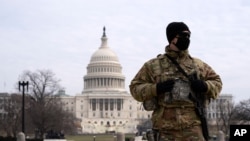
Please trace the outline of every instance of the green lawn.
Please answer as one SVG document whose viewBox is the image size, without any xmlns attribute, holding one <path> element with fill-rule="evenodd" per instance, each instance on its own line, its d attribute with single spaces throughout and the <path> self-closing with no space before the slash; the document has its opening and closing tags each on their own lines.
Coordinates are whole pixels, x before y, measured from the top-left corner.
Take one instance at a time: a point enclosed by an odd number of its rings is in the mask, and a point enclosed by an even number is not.
<svg viewBox="0 0 250 141">
<path fill-rule="evenodd" d="M 94 141 L 94 137 L 92 136 L 95 136 L 95 141 L 116 141 L 116 137 L 115 139 L 113 134 L 97 134 L 95 135 L 92 134 L 88 135 L 68 135 L 64 137 L 68 140 L 66 141 Z M 130 138 L 135 136 L 131 134 L 127 134 L 126 133 L 125 138 Z"/>
</svg>

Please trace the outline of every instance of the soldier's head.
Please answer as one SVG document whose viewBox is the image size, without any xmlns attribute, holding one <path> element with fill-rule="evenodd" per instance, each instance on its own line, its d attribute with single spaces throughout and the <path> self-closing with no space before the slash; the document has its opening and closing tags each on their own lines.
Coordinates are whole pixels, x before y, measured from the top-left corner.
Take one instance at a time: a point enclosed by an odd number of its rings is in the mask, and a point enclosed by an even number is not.
<svg viewBox="0 0 250 141">
<path fill-rule="evenodd" d="M 166 29 L 166 33 L 167 39 L 169 43 L 169 44 L 173 44 L 180 50 L 186 50 L 188 47 L 190 42 L 189 38 L 191 33 L 188 27 L 185 23 L 181 22 L 173 22 L 169 24 Z"/>
</svg>

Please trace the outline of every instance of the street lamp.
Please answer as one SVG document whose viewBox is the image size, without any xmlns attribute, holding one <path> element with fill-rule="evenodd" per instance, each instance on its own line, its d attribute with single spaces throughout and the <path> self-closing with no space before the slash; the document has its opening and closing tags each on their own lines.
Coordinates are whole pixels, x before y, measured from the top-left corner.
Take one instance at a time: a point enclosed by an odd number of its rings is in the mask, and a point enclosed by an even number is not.
<svg viewBox="0 0 250 141">
<path fill-rule="evenodd" d="M 28 81 L 26 82 L 22 81 L 24 82 L 20 82 L 19 80 L 19 90 L 20 92 L 22 88 L 22 132 L 25 133 L 25 110 L 24 109 L 25 105 L 24 107 L 25 101 L 25 87 L 26 85 L 26 89 L 28 92 L 28 88 L 29 82 Z"/>
<path fill-rule="evenodd" d="M 93 141 L 95 141 L 96 136 L 93 136 Z"/>
</svg>

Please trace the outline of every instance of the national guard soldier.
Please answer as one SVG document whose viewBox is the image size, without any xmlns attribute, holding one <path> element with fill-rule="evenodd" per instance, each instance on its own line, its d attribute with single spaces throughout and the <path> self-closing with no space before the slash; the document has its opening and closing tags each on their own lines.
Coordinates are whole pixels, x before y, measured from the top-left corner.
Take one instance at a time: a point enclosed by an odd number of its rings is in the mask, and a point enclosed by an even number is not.
<svg viewBox="0 0 250 141">
<path fill-rule="evenodd" d="M 167 39 L 169 43 L 165 49 L 165 54 L 159 55 L 157 57 L 150 60 L 145 63 L 130 83 L 130 91 L 135 100 L 142 102 L 145 109 L 149 111 L 153 110 L 151 121 L 153 125 L 152 130 L 148 132 L 150 139 L 148 140 L 161 141 L 204 141 L 209 139 L 209 136 L 207 128 L 205 107 L 210 99 L 216 99 L 218 96 L 222 88 L 222 82 L 220 77 L 208 64 L 197 58 L 190 56 L 188 50 L 191 32 L 186 24 L 182 22 L 172 22 L 167 26 L 166 31 Z"/>
</svg>

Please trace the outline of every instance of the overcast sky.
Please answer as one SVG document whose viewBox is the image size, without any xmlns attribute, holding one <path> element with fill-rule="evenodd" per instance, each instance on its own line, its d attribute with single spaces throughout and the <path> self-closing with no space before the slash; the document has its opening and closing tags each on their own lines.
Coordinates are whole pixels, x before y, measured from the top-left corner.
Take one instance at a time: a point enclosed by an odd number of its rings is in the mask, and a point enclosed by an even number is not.
<svg viewBox="0 0 250 141">
<path fill-rule="evenodd" d="M 80 94 L 83 89 L 83 76 L 86 75 L 86 68 L 90 61 L 90 57 L 100 46 L 103 26 L 106 26 L 106 32 L 109 47 L 116 53 L 123 68 L 122 72 L 126 77 L 126 88 L 129 92 L 128 85 L 143 63 L 156 56 L 160 53 L 164 53 L 164 49 L 167 44 L 165 29 L 168 24 L 173 21 L 183 21 L 188 25 L 192 33 L 189 51 L 192 56 L 197 57 L 208 63 L 221 76 L 223 83 L 222 94 L 232 94 L 236 102 L 250 98 L 250 86 L 249 82 L 250 58 L 250 0 L 148 0 L 58 0 L 0 0 L 0 92 L 15 92 L 14 84 L 18 81 L 18 77 L 24 70 L 51 69 L 61 81 L 60 83 L 65 89 L 67 94 L 72 95 Z"/>
</svg>

